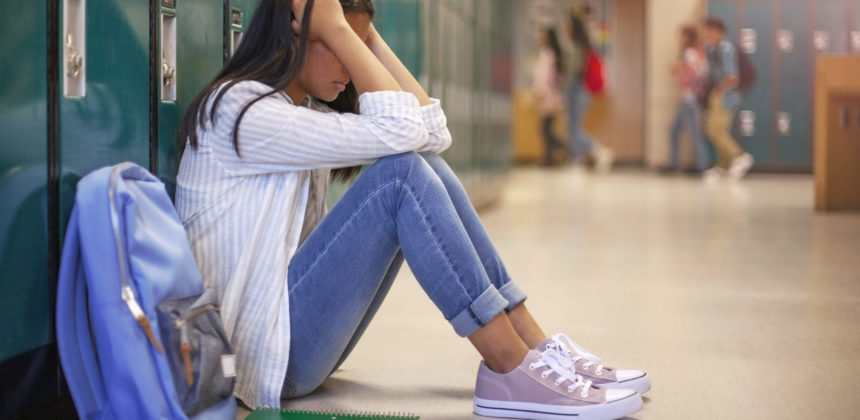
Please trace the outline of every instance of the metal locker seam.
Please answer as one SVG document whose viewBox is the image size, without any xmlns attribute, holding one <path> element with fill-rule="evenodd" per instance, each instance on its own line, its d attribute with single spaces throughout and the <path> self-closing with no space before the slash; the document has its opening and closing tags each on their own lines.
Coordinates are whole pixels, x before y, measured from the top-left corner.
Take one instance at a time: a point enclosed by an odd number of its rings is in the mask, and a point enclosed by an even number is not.
<svg viewBox="0 0 860 420">
<path fill-rule="evenodd" d="M 60 94 L 59 79 L 59 56 L 60 52 L 59 43 L 59 0 L 47 0 L 47 72 L 46 76 L 47 90 L 46 104 L 47 118 L 46 124 L 47 132 L 46 140 L 47 152 L 46 160 L 47 172 L 47 225 L 48 229 L 47 272 L 49 287 L 49 306 L 52 316 L 55 312 L 57 284 L 59 270 L 61 246 L 60 230 L 60 167 L 59 144 L 59 98 Z M 54 327 L 50 332 L 51 341 L 56 342 Z M 62 377 L 62 373 L 58 360 L 57 365 L 58 376 Z"/>
<path fill-rule="evenodd" d="M 157 54 L 158 56 L 158 20 L 159 16 L 160 0 L 150 0 L 149 21 L 149 66 L 150 78 L 149 83 L 149 125 L 150 151 L 149 149 L 150 160 L 149 171 L 154 174 L 158 174 L 158 149 L 159 145 L 158 130 L 158 104 L 159 100 L 157 78 L 158 80 Z"/>
</svg>

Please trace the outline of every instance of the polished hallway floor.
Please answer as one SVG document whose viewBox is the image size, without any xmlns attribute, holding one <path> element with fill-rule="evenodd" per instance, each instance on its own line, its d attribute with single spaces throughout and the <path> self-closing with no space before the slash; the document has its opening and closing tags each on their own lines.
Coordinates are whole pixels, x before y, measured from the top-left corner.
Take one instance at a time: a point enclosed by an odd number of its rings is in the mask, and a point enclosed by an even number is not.
<svg viewBox="0 0 860 420">
<path fill-rule="evenodd" d="M 512 276 L 529 295 L 528 306 L 547 332 L 565 332 L 611 367 L 648 370 L 654 386 L 636 419 L 749 419 L 856 418 L 860 409 L 860 214 L 817 214 L 812 211 L 812 177 L 795 175 L 752 175 L 741 183 L 708 185 L 695 178 L 660 176 L 638 172 L 616 172 L 602 177 L 572 170 L 515 169 L 502 200 L 480 213 Z M 413 412 L 426 419 L 471 419 L 472 394 L 479 357 L 466 340 L 456 336 L 405 269 L 356 351 L 321 389 L 304 399 L 284 403 L 287 408 Z"/>
</svg>

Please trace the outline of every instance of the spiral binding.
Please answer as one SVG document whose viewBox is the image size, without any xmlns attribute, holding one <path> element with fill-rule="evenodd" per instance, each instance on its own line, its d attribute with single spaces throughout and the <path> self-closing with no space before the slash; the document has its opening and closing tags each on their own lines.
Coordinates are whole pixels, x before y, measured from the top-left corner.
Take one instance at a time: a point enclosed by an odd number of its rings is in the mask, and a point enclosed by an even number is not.
<svg viewBox="0 0 860 420">
<path fill-rule="evenodd" d="M 329 420 L 352 419 L 370 419 L 377 420 L 400 419 L 416 420 L 420 417 L 412 413 L 404 412 L 392 412 L 343 410 L 327 411 L 303 410 L 284 410 L 263 408 L 257 410 L 253 413 L 262 412 L 269 414 L 280 413 L 282 419 L 288 419 L 294 416 L 317 416 L 330 416 Z"/>
</svg>

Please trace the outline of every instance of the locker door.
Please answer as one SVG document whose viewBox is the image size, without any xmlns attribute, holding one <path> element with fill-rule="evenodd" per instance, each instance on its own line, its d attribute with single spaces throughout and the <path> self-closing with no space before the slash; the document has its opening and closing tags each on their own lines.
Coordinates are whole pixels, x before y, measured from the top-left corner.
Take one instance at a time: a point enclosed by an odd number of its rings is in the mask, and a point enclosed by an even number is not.
<svg viewBox="0 0 860 420">
<path fill-rule="evenodd" d="M 154 76 L 159 87 L 158 120 L 158 176 L 165 183 L 170 194 L 174 195 L 176 176 L 178 171 L 180 151 L 177 146 L 177 134 L 180 120 L 188 104 L 222 67 L 224 51 L 224 3 L 219 0 L 160 0 L 160 7 L 157 25 L 159 29 L 157 46 L 159 55 L 166 64 L 161 66 Z"/>
<path fill-rule="evenodd" d="M 819 1 L 816 7 L 815 18 L 815 23 L 813 29 L 813 45 L 817 53 L 843 53 L 847 52 L 846 21 L 846 4 L 838 0 L 827 0 L 825 1 Z"/>
<path fill-rule="evenodd" d="M 771 122 L 774 128 L 778 149 L 778 157 L 780 165 L 789 168 L 809 168 L 811 164 L 812 111 L 810 89 L 812 79 L 810 74 L 813 61 L 811 54 L 812 46 L 812 31 L 810 27 L 810 6 L 806 3 L 785 3 L 780 5 L 781 9 L 777 38 L 778 57 L 777 66 L 779 70 L 778 99 Z"/>
<path fill-rule="evenodd" d="M 420 15 L 420 3 L 416 0 L 401 0 L 397 1 L 385 0 L 377 0 L 375 4 L 376 8 L 376 18 L 374 24 L 376 28 L 392 49 L 411 72 L 417 77 L 421 69 L 421 59 L 422 29 Z"/>
<path fill-rule="evenodd" d="M 769 118 L 773 114 L 771 93 L 772 89 L 770 76 L 774 71 L 772 58 L 774 42 L 771 2 L 751 2 L 742 4 L 744 20 L 742 27 L 734 36 L 740 48 L 739 54 L 746 53 L 756 71 L 758 78 L 749 93 L 745 95 L 738 114 L 738 125 L 737 139 L 743 148 L 755 158 L 756 163 L 764 167 L 772 166 L 775 162 L 772 144 L 772 125 Z"/>
<path fill-rule="evenodd" d="M 62 0 L 60 8 L 60 134 L 60 161 L 62 173 L 77 179 L 98 168 L 130 160 L 147 168 L 149 163 L 149 5 L 136 0 Z M 61 226 L 64 228 L 74 201 L 74 187 L 61 187 Z M 76 69 L 68 64 L 66 57 L 73 54 L 81 55 L 80 66 Z"/>
<path fill-rule="evenodd" d="M 708 16 L 722 19 L 726 26 L 726 33 L 731 35 L 738 34 L 737 9 L 737 5 L 735 2 L 723 1 L 710 1 L 708 4 Z"/>
<path fill-rule="evenodd" d="M 0 208 L 0 310 L 0 362 L 50 343 L 52 326 L 49 299 L 49 282 L 47 276 L 48 245 L 47 234 L 47 133 L 46 76 L 47 40 L 46 31 L 47 13 L 46 2 L 0 2 L 0 39 L 4 39 L 4 46 L 0 51 L 0 59 L 4 63 L 0 68 L 0 94 L 0 124 L 3 128 L 1 142 L 3 150 L 0 154 L 0 194 L 3 198 Z M 15 396 L 8 396 L 6 403 L 14 404 Z M 0 411 L 0 418 L 12 415 Z M 20 378 L 8 378 L 15 383 Z M 4 400 L 7 386 L 3 387 Z"/>
</svg>

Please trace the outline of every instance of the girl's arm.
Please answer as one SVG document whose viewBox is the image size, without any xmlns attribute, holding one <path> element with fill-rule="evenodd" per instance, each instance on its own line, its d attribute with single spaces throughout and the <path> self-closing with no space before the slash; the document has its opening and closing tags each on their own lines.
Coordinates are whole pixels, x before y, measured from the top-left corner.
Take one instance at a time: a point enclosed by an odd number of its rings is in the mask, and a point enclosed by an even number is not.
<svg viewBox="0 0 860 420">
<path fill-rule="evenodd" d="M 412 93 L 418 100 L 421 107 L 421 113 L 429 135 L 428 142 L 418 151 L 430 151 L 436 153 L 440 153 L 448 148 L 452 142 L 450 133 L 447 127 L 447 119 L 437 99 L 431 99 L 420 84 L 391 49 L 371 24 L 366 43 L 372 52 L 395 79 L 404 91 Z"/>
<path fill-rule="evenodd" d="M 380 61 L 351 28 L 345 19 L 343 10 L 338 0 L 315 0 L 310 18 L 310 31 L 309 36 L 311 40 L 320 40 L 333 52 L 349 75 L 359 95 L 366 92 L 383 91 L 401 91 L 402 89 L 398 82 Z M 296 19 L 293 23 L 293 30 L 298 33 L 301 28 L 301 21 L 307 0 L 294 0 L 292 7 Z"/>
<path fill-rule="evenodd" d="M 371 51 L 398 83 L 402 89 L 415 95 L 422 107 L 432 103 L 428 95 L 420 84 L 391 49 L 371 24 L 370 29 L 368 33 L 367 44 Z"/>
</svg>

